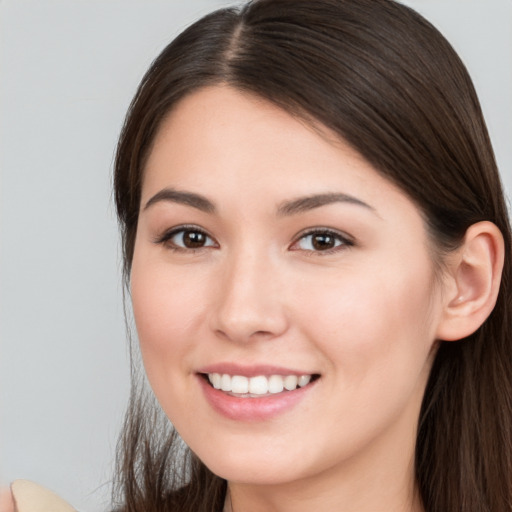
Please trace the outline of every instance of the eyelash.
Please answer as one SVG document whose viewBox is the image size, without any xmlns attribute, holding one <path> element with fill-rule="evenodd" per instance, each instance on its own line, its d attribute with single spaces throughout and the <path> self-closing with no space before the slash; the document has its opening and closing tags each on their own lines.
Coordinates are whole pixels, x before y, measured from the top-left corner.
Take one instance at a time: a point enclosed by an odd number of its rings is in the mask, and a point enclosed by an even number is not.
<svg viewBox="0 0 512 512">
<path fill-rule="evenodd" d="M 172 251 L 192 253 L 203 250 L 206 248 L 218 246 L 217 242 L 205 231 L 197 226 L 193 225 L 184 225 L 173 228 L 154 240 L 155 244 L 161 244 Z M 195 248 L 182 247 L 172 242 L 171 239 L 182 232 L 184 234 L 188 232 L 202 235 L 214 243 L 213 244 L 205 245 Z"/>
<path fill-rule="evenodd" d="M 354 246 L 354 241 L 348 236 L 340 232 L 326 228 L 312 228 L 299 234 L 290 246 L 290 250 L 295 251 L 301 251 L 313 255 L 329 255 L 348 248 Z M 207 232 L 195 225 L 184 225 L 173 228 L 154 240 L 154 243 L 163 245 L 167 248 L 173 251 L 180 252 L 194 253 L 211 247 L 218 248 L 218 244 Z M 338 244 L 333 247 L 325 250 L 305 249 L 293 248 L 308 237 L 316 236 L 314 235 L 332 238 Z M 171 241 L 173 237 L 181 233 L 184 235 L 187 232 L 201 235 L 213 243 L 211 243 L 194 248 L 190 247 L 182 247 Z"/>
<path fill-rule="evenodd" d="M 291 250 L 302 250 L 300 249 L 293 249 L 294 246 L 300 243 L 300 241 L 304 240 L 308 237 L 316 236 L 320 235 L 330 237 L 339 243 L 333 247 L 325 250 L 301 249 L 305 252 L 311 255 L 326 256 L 341 251 L 354 246 L 355 244 L 351 237 L 338 231 L 326 228 L 311 228 L 299 234 L 295 241 L 290 245 Z"/>
</svg>

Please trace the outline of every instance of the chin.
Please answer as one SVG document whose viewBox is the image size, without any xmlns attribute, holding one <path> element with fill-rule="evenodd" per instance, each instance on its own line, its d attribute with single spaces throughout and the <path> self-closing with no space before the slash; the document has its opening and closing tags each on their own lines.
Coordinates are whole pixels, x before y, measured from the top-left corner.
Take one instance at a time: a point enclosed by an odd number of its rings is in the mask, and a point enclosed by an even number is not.
<svg viewBox="0 0 512 512">
<path fill-rule="evenodd" d="M 290 471 L 289 463 L 286 468 L 275 464 L 271 461 L 261 462 L 262 461 L 254 462 L 246 460 L 235 464 L 216 461 L 211 464 L 206 464 L 211 471 L 218 476 L 228 481 L 233 482 L 260 486 L 285 484 L 300 479 L 302 476 L 295 471 Z"/>
<path fill-rule="evenodd" d="M 262 443 L 258 443 L 247 441 L 226 446 L 218 443 L 215 450 L 199 450 L 194 452 L 207 467 L 216 475 L 228 481 L 256 485 L 270 485 L 283 484 L 302 479 L 312 473 L 315 465 L 314 461 L 308 461 L 300 451 L 289 449 L 297 443 L 289 443 L 285 450 L 280 449 L 274 445 L 268 445 L 263 449 Z"/>
</svg>

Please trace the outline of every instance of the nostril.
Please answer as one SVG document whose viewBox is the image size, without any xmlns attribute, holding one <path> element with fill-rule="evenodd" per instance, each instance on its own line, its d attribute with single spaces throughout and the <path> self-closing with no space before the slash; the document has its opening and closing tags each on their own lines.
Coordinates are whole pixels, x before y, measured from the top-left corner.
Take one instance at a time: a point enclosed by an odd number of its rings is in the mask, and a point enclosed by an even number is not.
<svg viewBox="0 0 512 512">
<path fill-rule="evenodd" d="M 249 336 L 253 337 L 269 337 L 273 336 L 272 332 L 268 331 L 267 331 L 260 330 L 256 331 Z"/>
<path fill-rule="evenodd" d="M 220 328 L 214 329 L 216 336 L 221 339 L 234 341 L 237 342 L 245 342 L 261 340 L 269 340 L 277 337 L 285 331 L 285 327 L 276 325 L 275 331 L 262 329 L 252 329 L 250 325 L 246 324 L 233 322 L 229 324 L 227 322 Z"/>
</svg>

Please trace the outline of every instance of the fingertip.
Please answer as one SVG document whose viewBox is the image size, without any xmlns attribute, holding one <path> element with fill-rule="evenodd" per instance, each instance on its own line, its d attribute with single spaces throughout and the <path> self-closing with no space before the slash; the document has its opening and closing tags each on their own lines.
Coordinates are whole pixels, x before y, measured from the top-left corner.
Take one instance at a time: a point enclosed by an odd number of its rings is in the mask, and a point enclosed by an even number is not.
<svg viewBox="0 0 512 512">
<path fill-rule="evenodd" d="M 4 488 L 0 488 L 0 512 L 16 512 L 15 504 L 13 496 L 10 488 Z"/>
</svg>

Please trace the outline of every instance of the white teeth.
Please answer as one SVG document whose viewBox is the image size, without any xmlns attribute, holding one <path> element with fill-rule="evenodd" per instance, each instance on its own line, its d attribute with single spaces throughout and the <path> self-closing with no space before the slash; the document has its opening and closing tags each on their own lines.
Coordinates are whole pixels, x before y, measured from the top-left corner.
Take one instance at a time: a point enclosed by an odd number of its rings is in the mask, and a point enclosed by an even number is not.
<svg viewBox="0 0 512 512">
<path fill-rule="evenodd" d="M 294 375 L 291 375 L 284 378 L 284 388 L 288 390 L 295 390 L 298 384 L 298 377 Z"/>
<path fill-rule="evenodd" d="M 234 393 L 244 394 L 249 392 L 249 380 L 247 377 L 243 376 L 233 376 L 231 379 L 231 391 Z"/>
<path fill-rule="evenodd" d="M 212 373 L 214 374 L 208 374 L 209 380 L 212 385 L 215 389 L 220 389 L 221 387 L 221 375 L 217 373 Z"/>
<path fill-rule="evenodd" d="M 309 383 L 311 379 L 311 375 L 301 375 L 298 380 L 298 385 L 299 387 L 303 387 L 305 386 Z"/>
<path fill-rule="evenodd" d="M 272 375 L 269 379 L 269 392 L 275 394 L 275 393 L 279 393 L 283 391 L 284 387 L 283 377 L 278 375 Z"/>
<path fill-rule="evenodd" d="M 221 388 L 219 388 L 223 391 L 231 391 L 231 378 L 229 375 L 225 374 L 224 373 L 221 377 Z"/>
<path fill-rule="evenodd" d="M 259 395 L 263 395 L 268 393 L 268 379 L 264 376 L 256 376 L 258 377 L 253 377 L 249 379 L 249 393 Z"/>
<path fill-rule="evenodd" d="M 292 391 L 300 387 L 306 386 L 311 380 L 311 375 L 303 375 L 299 376 L 295 375 L 281 376 L 282 375 L 258 376 L 249 378 L 244 376 L 214 373 L 210 373 L 208 376 L 209 381 L 215 389 L 219 389 L 225 392 L 231 392 L 237 394 L 264 395 L 281 393 L 285 390 Z"/>
</svg>

